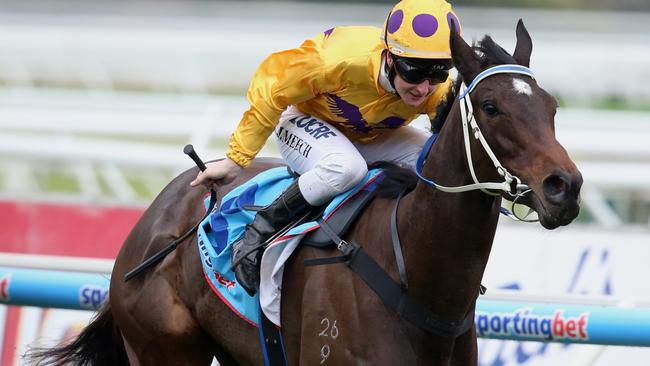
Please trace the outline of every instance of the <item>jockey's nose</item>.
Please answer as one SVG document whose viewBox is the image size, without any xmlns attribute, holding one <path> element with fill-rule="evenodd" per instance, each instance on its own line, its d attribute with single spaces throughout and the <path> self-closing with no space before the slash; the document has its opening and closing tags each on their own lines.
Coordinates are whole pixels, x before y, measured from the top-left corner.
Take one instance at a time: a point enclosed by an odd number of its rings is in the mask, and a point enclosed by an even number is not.
<svg viewBox="0 0 650 366">
<path fill-rule="evenodd" d="M 424 94 L 428 94 L 430 88 L 433 84 L 427 79 L 425 79 L 416 86 L 417 91 L 421 94 L 424 95 Z"/>
</svg>

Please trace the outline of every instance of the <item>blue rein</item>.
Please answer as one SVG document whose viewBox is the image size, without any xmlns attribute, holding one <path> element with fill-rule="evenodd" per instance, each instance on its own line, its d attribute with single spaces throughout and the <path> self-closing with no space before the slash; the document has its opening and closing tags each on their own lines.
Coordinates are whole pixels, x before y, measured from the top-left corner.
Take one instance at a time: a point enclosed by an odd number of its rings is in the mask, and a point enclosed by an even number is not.
<svg viewBox="0 0 650 366">
<path fill-rule="evenodd" d="M 436 189 L 437 184 L 433 181 L 428 179 L 422 175 L 422 169 L 427 156 L 433 145 L 437 139 L 440 133 L 433 133 L 429 138 L 423 147 L 419 156 L 416 163 L 416 167 L 415 171 L 417 176 L 423 181 Z"/>
</svg>

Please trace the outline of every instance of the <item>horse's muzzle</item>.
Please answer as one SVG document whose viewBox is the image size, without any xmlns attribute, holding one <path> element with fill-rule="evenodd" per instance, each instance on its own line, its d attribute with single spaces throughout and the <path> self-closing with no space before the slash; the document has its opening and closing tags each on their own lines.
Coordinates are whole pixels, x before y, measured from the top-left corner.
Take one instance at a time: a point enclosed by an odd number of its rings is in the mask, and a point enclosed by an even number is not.
<svg viewBox="0 0 650 366">
<path fill-rule="evenodd" d="M 553 229 L 568 224 L 576 218 L 579 212 L 580 191 L 583 181 L 582 175 L 577 171 L 572 174 L 563 170 L 558 170 L 545 178 L 542 183 L 542 197 L 539 203 L 542 207 L 537 210 L 539 214 L 540 222 L 546 229 Z"/>
</svg>

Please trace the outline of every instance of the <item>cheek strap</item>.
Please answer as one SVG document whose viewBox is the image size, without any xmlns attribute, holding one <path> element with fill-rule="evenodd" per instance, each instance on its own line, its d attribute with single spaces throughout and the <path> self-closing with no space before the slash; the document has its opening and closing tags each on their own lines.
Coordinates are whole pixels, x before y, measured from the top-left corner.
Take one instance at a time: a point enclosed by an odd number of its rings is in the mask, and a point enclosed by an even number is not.
<svg viewBox="0 0 650 366">
<path fill-rule="evenodd" d="M 395 87 L 394 81 L 396 76 L 396 71 L 394 66 L 390 68 L 386 62 L 386 66 L 388 69 L 388 75 L 387 73 L 388 80 L 393 90 L 391 91 L 397 95 L 399 95 Z"/>
</svg>

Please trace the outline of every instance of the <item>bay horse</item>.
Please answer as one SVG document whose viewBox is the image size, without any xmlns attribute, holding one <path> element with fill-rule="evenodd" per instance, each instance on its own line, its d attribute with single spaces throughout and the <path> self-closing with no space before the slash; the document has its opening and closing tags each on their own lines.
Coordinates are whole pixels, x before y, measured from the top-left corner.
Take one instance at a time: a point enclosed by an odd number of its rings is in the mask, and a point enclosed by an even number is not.
<svg viewBox="0 0 650 366">
<path fill-rule="evenodd" d="M 408 295 L 443 320 L 458 321 L 472 314 L 495 234 L 502 198 L 516 198 L 537 211 L 541 225 L 550 230 L 570 223 L 579 213 L 579 194 L 583 177 L 555 136 L 554 123 L 557 101 L 528 74 L 516 74 L 517 67 L 527 70 L 533 45 L 522 20 L 518 21 L 516 49 L 511 56 L 486 35 L 474 50 L 454 31 L 450 39 L 454 64 L 472 94 L 468 105 L 453 95 L 438 109 L 444 123 L 438 123 L 439 137 L 427 153 L 420 173 L 422 178 L 439 181 L 450 187 L 505 180 L 503 190 L 487 185 L 483 189 L 451 193 L 436 189 L 422 179 L 401 200 L 397 214 L 397 225 L 409 282 Z M 67 346 L 38 353 L 43 363 L 109 365 L 209 365 L 214 356 L 223 365 L 259 365 L 264 363 L 257 329 L 239 318 L 213 294 L 203 275 L 195 235 L 191 235 L 161 262 L 126 283 L 123 275 L 192 227 L 203 216 L 205 191 L 188 185 L 197 173 L 196 167 L 179 175 L 158 195 L 127 238 L 115 262 L 110 285 L 110 303 L 104 306 L 85 330 Z M 456 337 L 438 336 L 404 320 L 378 297 L 357 275 L 340 264 L 305 267 L 303 260 L 338 255 L 338 250 L 301 247 L 287 264 L 283 281 L 282 328 L 289 365 L 477 365 L 477 342 L 475 326 Z M 390 214 L 396 199 L 380 198 L 373 200 L 343 238 L 358 243 L 397 283 L 400 279 L 391 243 Z M 279 165 L 277 160 L 258 159 L 235 180 L 218 186 L 219 197 L 263 170 Z M 480 74 L 501 64 L 515 69 L 511 72 Z M 469 115 L 463 108 L 474 110 Z"/>
</svg>

